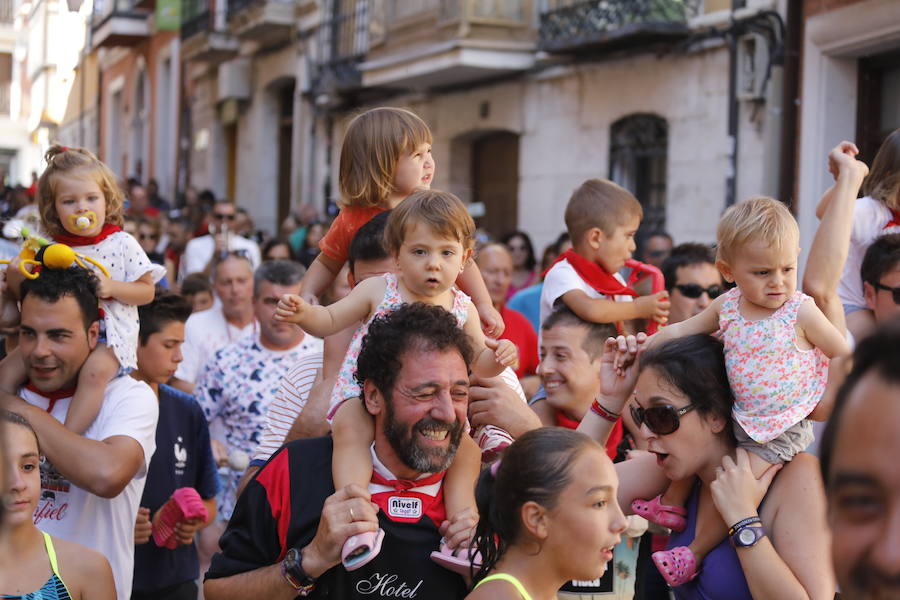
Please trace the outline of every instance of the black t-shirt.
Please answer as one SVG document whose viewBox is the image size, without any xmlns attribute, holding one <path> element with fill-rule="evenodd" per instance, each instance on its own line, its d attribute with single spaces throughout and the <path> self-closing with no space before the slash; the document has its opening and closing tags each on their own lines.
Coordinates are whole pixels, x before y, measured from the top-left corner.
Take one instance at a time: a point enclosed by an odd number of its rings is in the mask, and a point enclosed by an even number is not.
<svg viewBox="0 0 900 600">
<path fill-rule="evenodd" d="M 330 437 L 298 440 L 287 444 L 274 454 L 239 497 L 229 526 L 220 541 L 222 552 L 214 556 L 206 578 L 221 578 L 277 564 L 290 547 L 304 548 L 315 536 L 324 502 L 334 491 L 331 473 L 332 442 Z M 339 564 L 320 577 L 310 598 L 370 599 L 377 598 L 420 598 L 432 600 L 456 600 L 467 595 L 463 578 L 439 566 L 430 559 L 430 553 L 438 548 L 441 537 L 437 526 L 444 518 L 443 498 L 438 476 L 432 487 L 438 491 L 432 495 L 398 485 L 384 491 L 375 491 L 371 499 L 380 506 L 379 521 L 385 532 L 381 553 L 367 565 L 349 573 Z M 376 475 L 372 482 L 380 482 Z"/>
<path fill-rule="evenodd" d="M 203 411 L 192 396 L 162 384 L 159 388 L 159 419 L 156 431 L 156 450 L 151 460 L 140 505 L 149 509 L 152 516 L 171 496 L 176 489 L 183 487 L 193 487 L 204 500 L 215 497 L 218 486 L 217 469 L 211 451 L 208 427 Z M 144 594 L 167 588 L 197 578 L 200 569 L 195 545 L 180 545 L 174 549 L 156 547 L 152 537 L 147 543 L 135 546 L 135 565 L 133 590 Z"/>
</svg>

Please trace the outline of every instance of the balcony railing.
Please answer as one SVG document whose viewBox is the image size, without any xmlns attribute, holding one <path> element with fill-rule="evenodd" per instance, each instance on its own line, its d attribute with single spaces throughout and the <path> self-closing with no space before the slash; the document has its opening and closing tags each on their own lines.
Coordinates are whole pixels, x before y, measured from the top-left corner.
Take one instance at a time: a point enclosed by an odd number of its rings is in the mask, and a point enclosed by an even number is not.
<svg viewBox="0 0 900 600">
<path fill-rule="evenodd" d="M 14 0 L 0 0 L 0 24 L 9 25 L 13 24 L 15 15 L 15 11 Z"/>
<path fill-rule="evenodd" d="M 697 14 L 702 4 L 702 0 L 544 0 L 540 17 L 539 42 L 541 49 L 552 52 L 570 52 L 606 46 L 612 46 L 684 35 L 688 32 L 687 20 Z"/>
<path fill-rule="evenodd" d="M 211 15 L 208 11 L 204 11 L 187 19 L 183 19 L 181 25 L 181 39 L 187 39 L 202 31 L 207 31 L 210 27 L 210 23 Z"/>
<path fill-rule="evenodd" d="M 208 8 L 207 0 L 183 0 L 181 10 L 181 35 L 182 39 L 187 39 L 200 32 L 209 29 L 210 25 L 211 14 Z"/>
<path fill-rule="evenodd" d="M 357 67 L 368 51 L 369 47 L 369 31 L 370 25 L 369 0 L 329 0 L 326 5 L 328 9 L 325 20 L 319 30 L 319 84 L 324 84 L 333 91 L 342 91 L 358 87 L 361 82 L 361 76 Z"/>
<path fill-rule="evenodd" d="M 92 16 L 92 25 L 95 29 L 112 16 L 120 16 L 128 18 L 145 19 L 148 15 L 147 11 L 140 10 L 135 8 L 136 0 L 97 0 L 94 5 L 94 12 Z"/>
</svg>

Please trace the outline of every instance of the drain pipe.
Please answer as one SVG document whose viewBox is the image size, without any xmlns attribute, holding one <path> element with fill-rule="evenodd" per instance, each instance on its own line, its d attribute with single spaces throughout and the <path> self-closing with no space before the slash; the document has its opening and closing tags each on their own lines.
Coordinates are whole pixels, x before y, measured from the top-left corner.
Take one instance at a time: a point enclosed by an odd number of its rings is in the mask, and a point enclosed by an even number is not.
<svg viewBox="0 0 900 600">
<path fill-rule="evenodd" d="M 783 117 L 781 138 L 780 163 L 778 198 L 793 207 L 795 194 L 798 128 L 798 106 L 800 90 L 800 57 L 803 19 L 803 2 L 788 2 L 787 3 L 787 24 L 785 40 L 784 63 Z"/>
<path fill-rule="evenodd" d="M 729 151 L 729 161 L 726 177 L 725 208 L 732 206 L 736 200 L 736 188 L 738 169 L 739 127 L 739 103 L 737 99 L 737 37 L 732 34 L 729 40 L 729 71 L 728 94 L 728 121 L 727 125 L 728 131 L 727 139 L 730 146 Z M 745 0 L 732 0 L 732 22 L 734 22 L 734 13 L 745 5 Z"/>
</svg>

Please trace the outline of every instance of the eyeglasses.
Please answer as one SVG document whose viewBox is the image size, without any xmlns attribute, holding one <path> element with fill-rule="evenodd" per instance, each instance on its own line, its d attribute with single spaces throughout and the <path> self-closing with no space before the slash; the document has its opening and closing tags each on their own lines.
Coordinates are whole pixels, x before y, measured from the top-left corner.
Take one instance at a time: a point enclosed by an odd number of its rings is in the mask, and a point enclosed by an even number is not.
<svg viewBox="0 0 900 600">
<path fill-rule="evenodd" d="M 872 285 L 877 290 L 883 290 L 891 292 L 893 301 L 896 304 L 900 305 L 900 287 L 892 287 L 886 286 L 877 282 Z"/>
<path fill-rule="evenodd" d="M 693 299 L 699 298 L 705 291 L 711 299 L 716 299 L 722 292 L 722 288 L 719 284 L 714 284 L 706 288 L 694 283 L 690 283 L 686 284 L 676 284 L 674 287 L 685 297 Z"/>
<path fill-rule="evenodd" d="M 224 220 L 233 221 L 237 218 L 235 214 L 225 214 L 214 212 L 212 214 L 213 218 L 220 220 Z"/>
<path fill-rule="evenodd" d="M 672 405 L 664 405 L 652 406 L 646 409 L 632 404 L 630 408 L 632 417 L 638 427 L 645 423 L 650 431 L 657 435 L 667 435 L 672 433 L 679 428 L 681 417 L 695 408 L 695 405 L 691 404 L 679 409 L 675 409 Z"/>
<path fill-rule="evenodd" d="M 139 235 L 139 239 L 142 240 L 154 240 L 158 239 L 159 236 L 156 234 L 150 234 L 142 233 L 140 234 Z"/>
</svg>

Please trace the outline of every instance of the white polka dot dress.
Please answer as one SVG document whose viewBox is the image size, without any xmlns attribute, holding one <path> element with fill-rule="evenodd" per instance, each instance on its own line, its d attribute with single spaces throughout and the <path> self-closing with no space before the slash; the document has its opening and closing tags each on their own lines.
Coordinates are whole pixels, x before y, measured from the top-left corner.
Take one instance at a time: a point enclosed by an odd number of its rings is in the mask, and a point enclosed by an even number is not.
<svg viewBox="0 0 900 600">
<path fill-rule="evenodd" d="M 96 244 L 75 247 L 76 252 L 90 257 L 102 264 L 109 272 L 113 281 L 134 282 L 148 272 L 152 273 L 153 283 L 158 282 L 166 275 L 165 267 L 152 263 L 133 235 L 118 230 Z M 103 312 L 107 346 L 112 348 L 122 368 L 127 369 L 137 369 L 136 352 L 139 330 L 139 320 L 137 306 L 125 304 L 116 300 L 106 299 L 100 301 Z M 100 271 L 86 262 L 96 273 Z"/>
</svg>

